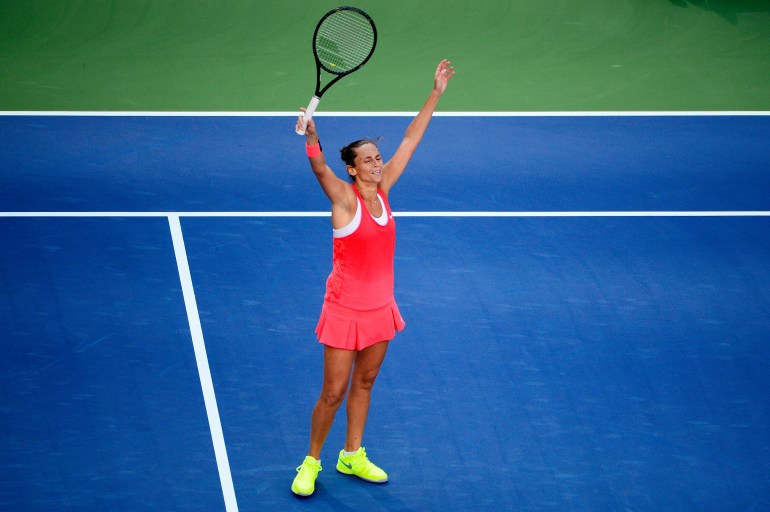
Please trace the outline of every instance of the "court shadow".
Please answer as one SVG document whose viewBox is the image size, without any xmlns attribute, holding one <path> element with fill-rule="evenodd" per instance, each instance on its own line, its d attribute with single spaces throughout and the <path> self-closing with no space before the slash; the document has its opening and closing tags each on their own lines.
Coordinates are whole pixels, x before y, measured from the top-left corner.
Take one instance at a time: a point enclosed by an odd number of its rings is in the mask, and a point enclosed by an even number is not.
<svg viewBox="0 0 770 512">
<path fill-rule="evenodd" d="M 355 485 L 361 485 L 368 493 L 376 503 L 381 504 L 384 509 L 390 512 L 416 512 L 416 508 L 411 507 L 395 496 L 392 492 L 393 487 L 389 483 L 381 484 L 373 484 L 362 481 L 355 481 Z"/>
<path fill-rule="evenodd" d="M 691 6 L 714 12 L 727 21 L 732 24 L 738 24 L 738 15 L 745 13 L 766 13 L 770 12 L 770 1 L 766 0 L 669 0 L 669 2 L 679 7 L 686 8 Z"/>
<path fill-rule="evenodd" d="M 312 496 L 304 497 L 293 495 L 296 502 L 301 503 L 305 503 L 309 505 L 315 503 L 315 509 L 324 505 L 332 510 L 342 512 L 355 512 L 361 509 L 356 507 L 356 503 L 347 503 L 335 496 L 334 492 L 328 489 L 319 481 L 317 481 L 315 491 Z"/>
</svg>

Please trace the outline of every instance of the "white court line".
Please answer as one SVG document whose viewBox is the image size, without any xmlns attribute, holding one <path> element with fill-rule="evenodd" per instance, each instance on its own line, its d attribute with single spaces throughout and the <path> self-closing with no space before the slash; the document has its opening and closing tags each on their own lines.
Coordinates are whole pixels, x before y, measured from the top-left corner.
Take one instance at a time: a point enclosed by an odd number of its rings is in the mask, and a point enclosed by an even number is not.
<svg viewBox="0 0 770 512">
<path fill-rule="evenodd" d="M 770 211 L 758 211 L 747 210 L 743 211 L 498 211 L 414 211 L 394 212 L 395 217 L 473 217 L 478 218 L 491 217 L 634 217 L 759 217 L 770 216 Z M 62 217 L 60 218 L 75 217 L 95 218 L 100 217 L 174 217 L 179 218 L 183 217 L 274 218 L 289 218 L 330 217 L 330 212 L 309 211 L 305 212 L 298 211 L 276 212 L 247 212 L 240 212 L 0 212 L 0 218 Z"/>
<path fill-rule="evenodd" d="M 202 330 L 180 223 L 179 216 L 169 215 L 168 219 L 182 288 L 203 395 L 223 494 L 227 512 L 237 512 L 238 508 L 228 459 L 212 380 L 203 337 Z"/>
<path fill-rule="evenodd" d="M 673 117 L 702 116 L 769 116 L 770 111 L 530 111 L 439 111 L 432 114 L 436 117 L 616 117 L 652 117 L 656 116 Z M 251 112 L 247 111 L 219 111 L 215 112 L 195 111 L 39 111 L 0 111 L 0 116 L 31 116 L 134 117 L 297 117 L 298 111 Z M 317 111 L 313 116 L 328 117 L 414 117 L 418 112 L 404 111 L 344 112 L 331 112 Z"/>
<path fill-rule="evenodd" d="M 93 212 L 0 212 L 0 217 L 167 217 L 171 216 L 182 217 L 326 217 L 330 216 L 330 212 L 235 212 L 121 212 L 95 211 Z"/>
<path fill-rule="evenodd" d="M 770 216 L 770 211 L 559 211 L 541 212 L 537 211 L 531 212 L 475 212 L 470 211 L 466 212 L 394 212 L 394 216 L 405 217 L 737 217 Z"/>
</svg>

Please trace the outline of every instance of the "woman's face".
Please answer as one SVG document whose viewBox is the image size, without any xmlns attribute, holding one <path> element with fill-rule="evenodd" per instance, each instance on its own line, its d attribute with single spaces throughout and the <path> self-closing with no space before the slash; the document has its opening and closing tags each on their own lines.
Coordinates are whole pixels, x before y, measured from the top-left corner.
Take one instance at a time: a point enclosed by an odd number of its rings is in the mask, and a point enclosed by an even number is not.
<svg viewBox="0 0 770 512">
<path fill-rule="evenodd" d="M 380 183 L 382 176 L 382 165 L 383 167 L 382 157 L 377 147 L 373 144 L 365 144 L 356 149 L 356 156 L 354 162 L 355 166 L 347 166 L 348 173 L 353 176 L 358 180 L 369 183 L 369 182 Z"/>
</svg>

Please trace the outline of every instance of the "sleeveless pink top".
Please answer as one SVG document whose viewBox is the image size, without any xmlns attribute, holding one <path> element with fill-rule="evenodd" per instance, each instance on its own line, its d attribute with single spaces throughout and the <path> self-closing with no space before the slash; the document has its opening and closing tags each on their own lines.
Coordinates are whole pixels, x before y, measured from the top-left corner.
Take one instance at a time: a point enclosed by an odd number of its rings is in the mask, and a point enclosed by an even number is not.
<svg viewBox="0 0 770 512">
<path fill-rule="evenodd" d="M 359 199 L 362 211 L 359 226 L 352 234 L 333 239 L 333 269 L 327 280 L 324 300 L 353 310 L 365 311 L 381 308 L 394 302 L 394 267 L 393 263 L 396 231 L 391 209 L 385 197 L 378 191 L 378 195 L 387 215 L 387 223 L 383 226 L 377 223 L 367 209 L 364 201 L 356 187 L 351 185 Z"/>
</svg>

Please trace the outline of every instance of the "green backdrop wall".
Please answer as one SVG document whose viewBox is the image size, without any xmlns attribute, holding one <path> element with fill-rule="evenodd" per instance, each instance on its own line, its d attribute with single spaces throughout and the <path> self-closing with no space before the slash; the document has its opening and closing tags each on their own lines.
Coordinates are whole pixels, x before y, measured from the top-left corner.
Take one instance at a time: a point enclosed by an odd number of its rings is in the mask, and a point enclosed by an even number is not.
<svg viewBox="0 0 770 512">
<path fill-rule="evenodd" d="M 770 110 L 770 0 L 369 0 L 348 2 L 368 11 L 377 22 L 380 38 L 374 57 L 363 70 L 343 80 L 323 98 L 323 111 L 417 111 L 430 86 L 433 69 L 442 56 L 451 59 L 459 72 L 440 109 L 464 111 Z M 257 111 L 293 111 L 307 103 L 314 87 L 314 70 L 309 41 L 317 19 L 327 10 L 345 2 L 325 0 L 29 0 L 0 0 L 0 110 Z"/>
</svg>

